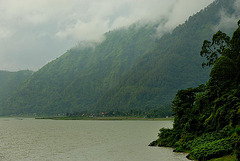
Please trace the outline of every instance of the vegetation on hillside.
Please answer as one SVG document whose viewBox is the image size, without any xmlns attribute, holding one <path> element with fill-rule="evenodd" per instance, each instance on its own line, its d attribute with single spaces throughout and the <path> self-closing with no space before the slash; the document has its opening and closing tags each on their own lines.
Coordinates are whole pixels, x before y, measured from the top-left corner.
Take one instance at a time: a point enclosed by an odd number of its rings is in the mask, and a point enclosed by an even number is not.
<svg viewBox="0 0 240 161">
<path fill-rule="evenodd" d="M 96 105 L 96 109 L 101 109 L 106 111 L 111 110 L 116 110 L 127 111 L 130 109 L 141 109 L 147 111 L 151 109 L 158 109 L 164 111 L 165 105 L 170 103 L 179 89 L 196 86 L 207 81 L 209 77 L 208 75 L 210 69 L 206 69 L 199 68 L 203 60 L 197 53 L 199 53 L 201 48 L 202 42 L 205 39 L 209 39 L 212 34 L 217 31 L 212 30 L 217 26 L 221 18 L 219 13 L 223 10 L 231 16 L 234 12 L 233 5 L 236 0 L 217 0 L 209 6 L 198 13 L 190 17 L 184 24 L 180 25 L 170 34 L 165 35 L 159 39 L 156 47 L 150 52 L 144 55 L 132 69 L 124 76 L 116 87 L 108 91 L 104 96 L 100 98 Z"/>
<path fill-rule="evenodd" d="M 209 160 L 209 159 L 231 154 L 235 154 L 238 160 L 240 160 L 240 81 L 240 22 L 239 20 L 237 29 L 233 34 L 231 39 L 227 35 L 220 31 L 213 35 L 212 41 L 205 40 L 202 47 L 201 55 L 207 59 L 203 66 L 213 66 L 210 73 L 210 78 L 205 85 L 200 85 L 195 88 L 190 88 L 183 90 L 179 90 L 173 102 L 173 110 L 175 114 L 173 129 L 161 129 L 159 135 L 159 139 L 150 144 L 152 145 L 165 146 L 171 146 L 176 148 L 176 151 L 190 151 L 190 157 L 199 160 Z"/>
<path fill-rule="evenodd" d="M 135 24 L 128 28 L 124 28 L 109 32 L 105 34 L 105 40 L 99 44 L 89 44 L 79 45 L 71 49 L 60 57 L 46 65 L 38 71 L 34 73 L 32 77 L 21 86 L 13 95 L 3 102 L 1 115 L 5 115 L 14 114 L 18 115 L 23 114 L 38 114 L 43 115 L 62 114 L 68 112 L 80 112 L 91 108 L 91 107 L 103 94 L 103 93 L 117 85 L 120 78 L 127 73 L 136 61 L 149 50 L 153 48 L 155 42 L 152 36 L 155 32 L 155 27 L 151 25 Z"/>
<path fill-rule="evenodd" d="M 171 114 L 171 109 L 169 104 L 178 90 L 198 85 L 207 81 L 209 69 L 201 69 L 199 66 L 203 60 L 198 54 L 203 40 L 208 39 L 210 35 L 214 33 L 213 29 L 221 20 L 220 13 L 223 9 L 226 14 L 232 15 L 234 11 L 233 3 L 237 0 L 217 0 L 209 6 L 198 13 L 190 17 L 184 24 L 180 25 L 171 33 L 167 34 L 156 40 L 156 30 L 157 24 L 147 24 L 138 23 L 134 24 L 128 28 L 123 28 L 106 33 L 104 41 L 98 44 L 94 43 L 81 44 L 67 51 L 64 55 L 49 63 L 35 73 L 12 95 L 3 101 L 0 106 L 0 115 L 8 115 L 13 114 L 17 115 L 26 114 L 50 115 L 70 113 L 106 113 L 111 114 L 131 115 L 137 113 L 151 117 L 164 117 Z"/>
<path fill-rule="evenodd" d="M 28 70 L 21 70 L 23 71 L 14 72 L 4 71 L 0 71 L 0 101 L 7 98 L 10 95 L 26 80 L 33 74 L 33 72 Z"/>
</svg>

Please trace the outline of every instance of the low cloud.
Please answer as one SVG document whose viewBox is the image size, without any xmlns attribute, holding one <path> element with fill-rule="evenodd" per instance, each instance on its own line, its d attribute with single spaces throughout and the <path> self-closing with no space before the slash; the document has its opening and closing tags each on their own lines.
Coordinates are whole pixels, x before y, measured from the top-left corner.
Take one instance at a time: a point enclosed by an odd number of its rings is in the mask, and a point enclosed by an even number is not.
<svg viewBox="0 0 240 161">
<path fill-rule="evenodd" d="M 161 24 L 158 26 L 157 31 L 158 36 L 162 36 L 163 34 L 167 32 L 171 32 L 176 26 L 183 23 L 191 16 L 198 12 L 205 7 L 210 4 L 214 0 L 208 1 L 204 1 L 206 0 L 201 1 L 189 0 L 175 0 L 175 3 L 168 8 L 168 12 L 167 13 L 162 19 L 163 20 Z"/>
<path fill-rule="evenodd" d="M 57 32 L 55 36 L 60 39 L 63 40 L 71 38 L 77 41 L 93 41 L 100 42 L 104 39 L 103 34 L 105 32 L 109 29 L 108 26 L 108 21 L 100 21 L 97 19 L 96 19 L 89 22 L 83 22 L 79 20 L 75 24 L 68 26 L 65 28 Z"/>
<path fill-rule="evenodd" d="M 103 35 L 105 32 L 126 26 L 126 27 L 137 21 L 152 22 L 163 21 L 158 28 L 158 34 L 161 36 L 164 32 L 169 32 L 179 24 L 184 23 L 187 18 L 200 10 L 210 4 L 213 0 L 153 0 L 80 0 L 23 0 L 19 1 L 15 0 L 0 0 L 0 50 L 0 70 L 12 70 L 27 69 L 37 70 L 47 62 L 54 59 L 59 56 L 79 42 L 84 41 L 92 41 L 99 42 L 104 39 Z"/>
<path fill-rule="evenodd" d="M 216 31 L 218 30 L 227 31 L 231 30 L 234 31 L 237 27 L 237 23 L 240 18 L 240 1 L 236 1 L 233 5 L 234 10 L 233 14 L 230 14 L 225 11 L 226 10 L 221 10 L 219 14 L 220 14 L 220 21 L 218 25 L 214 27 L 215 32 Z"/>
<path fill-rule="evenodd" d="M 2 39 L 7 38 L 12 36 L 14 32 L 4 27 L 1 27 L 0 25 L 0 34 Z"/>
</svg>

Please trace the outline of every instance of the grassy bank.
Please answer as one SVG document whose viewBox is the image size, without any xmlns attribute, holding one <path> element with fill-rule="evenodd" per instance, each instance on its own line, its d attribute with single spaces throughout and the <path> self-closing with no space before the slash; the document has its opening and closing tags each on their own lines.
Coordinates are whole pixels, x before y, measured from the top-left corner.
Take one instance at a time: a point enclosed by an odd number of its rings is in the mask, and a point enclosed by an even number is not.
<svg viewBox="0 0 240 161">
<path fill-rule="evenodd" d="M 62 120 L 135 120 L 152 121 L 164 121 L 173 120 L 173 118 L 152 118 L 136 117 L 37 117 L 34 119 L 45 119 Z"/>
<path fill-rule="evenodd" d="M 235 156 L 233 155 L 227 155 L 229 156 L 220 157 L 222 158 L 211 159 L 210 161 L 236 161 L 237 160 Z"/>
</svg>

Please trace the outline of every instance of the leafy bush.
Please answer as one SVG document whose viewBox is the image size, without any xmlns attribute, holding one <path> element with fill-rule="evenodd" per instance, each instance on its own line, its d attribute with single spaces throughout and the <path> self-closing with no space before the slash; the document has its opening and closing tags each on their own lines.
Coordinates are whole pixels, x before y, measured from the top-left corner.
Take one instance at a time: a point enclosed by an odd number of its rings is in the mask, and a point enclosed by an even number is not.
<svg viewBox="0 0 240 161">
<path fill-rule="evenodd" d="M 221 139 L 221 137 L 219 133 L 206 133 L 208 134 L 203 134 L 203 135 L 194 139 L 184 143 L 183 146 L 183 148 L 187 150 L 192 150 L 196 148 L 194 147 L 196 147 L 207 142 L 211 142 Z"/>
<path fill-rule="evenodd" d="M 155 141 L 154 141 L 148 145 L 151 146 L 163 146 L 170 147 L 174 146 L 174 145 L 177 141 L 178 139 L 179 141 L 179 137 L 175 131 L 172 130 L 174 129 L 163 128 L 161 130 L 160 128 L 160 133 L 158 134 L 159 138 Z"/>
<path fill-rule="evenodd" d="M 212 141 L 208 141 L 204 142 L 197 146 L 194 146 L 192 150 L 191 151 L 190 155 L 197 159 L 201 161 L 202 160 L 207 160 L 213 158 L 219 157 L 232 153 L 233 149 L 233 143 L 232 138 L 228 137 L 229 138 L 224 138 L 217 140 Z"/>
</svg>

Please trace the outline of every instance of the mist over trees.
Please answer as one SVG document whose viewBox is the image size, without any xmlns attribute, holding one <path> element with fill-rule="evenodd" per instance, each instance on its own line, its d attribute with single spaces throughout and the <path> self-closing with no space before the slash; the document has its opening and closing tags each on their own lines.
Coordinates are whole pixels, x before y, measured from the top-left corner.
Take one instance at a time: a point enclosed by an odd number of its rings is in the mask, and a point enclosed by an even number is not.
<svg viewBox="0 0 240 161">
<path fill-rule="evenodd" d="M 126 28 L 122 28 L 105 33 L 105 40 L 100 43 L 93 43 L 90 45 L 77 45 L 55 60 L 49 63 L 36 72 L 26 81 L 10 96 L 1 103 L 1 115 L 19 114 L 30 114 L 49 115 L 80 112 L 86 111 L 96 113 L 103 112 L 114 112 L 119 111 L 126 113 L 133 111 L 140 111 L 145 114 L 152 111 L 158 111 L 160 117 L 164 117 L 171 114 L 169 106 L 177 91 L 188 87 L 192 87 L 205 82 L 209 77 L 209 69 L 199 67 L 203 61 L 199 54 L 203 40 L 208 39 L 222 20 L 221 13 L 224 8 L 224 12 L 229 15 L 235 14 L 235 10 L 234 6 L 235 0 L 217 0 L 209 6 L 189 18 L 185 23 L 180 25 L 171 32 L 156 39 L 156 34 L 159 24 L 151 24 L 137 23 Z M 224 32 L 232 32 L 230 27 Z"/>
<path fill-rule="evenodd" d="M 24 83 L 18 91 L 4 102 L 4 114 L 9 114 L 13 113 L 17 114 L 24 113 L 53 114 L 71 112 L 79 112 L 89 110 L 96 101 L 105 92 L 116 85 L 121 77 L 129 71 L 136 61 L 149 50 L 153 48 L 156 44 L 152 36 L 156 29 L 151 25 L 140 25 L 135 24 L 129 28 L 124 28 L 106 33 L 106 39 L 101 43 L 94 46 L 87 47 L 79 45 L 71 49 L 59 58 L 49 63 L 38 71 L 34 73 L 32 77 Z"/>
<path fill-rule="evenodd" d="M 203 10 L 188 19 L 184 24 L 180 25 L 170 34 L 166 34 L 157 41 L 158 43 L 156 47 L 151 51 L 143 56 L 135 66 L 121 79 L 119 84 L 114 88 L 108 91 L 97 103 L 96 108 L 105 110 L 115 108 L 113 109 L 129 110 L 127 109 L 141 108 L 147 110 L 160 107 L 162 105 L 169 103 L 174 97 L 178 89 L 181 89 L 198 85 L 205 82 L 208 78 L 209 69 L 203 69 L 198 67 L 203 63 L 203 59 L 197 54 L 201 51 L 202 41 L 205 39 L 210 38 L 210 35 L 214 33 L 214 27 L 217 26 L 222 17 L 219 14 L 223 7 L 230 15 L 234 13 L 233 5 L 235 1 L 217 1 L 212 4 Z M 230 32 L 229 30 L 225 30 L 226 32 Z"/>
</svg>

